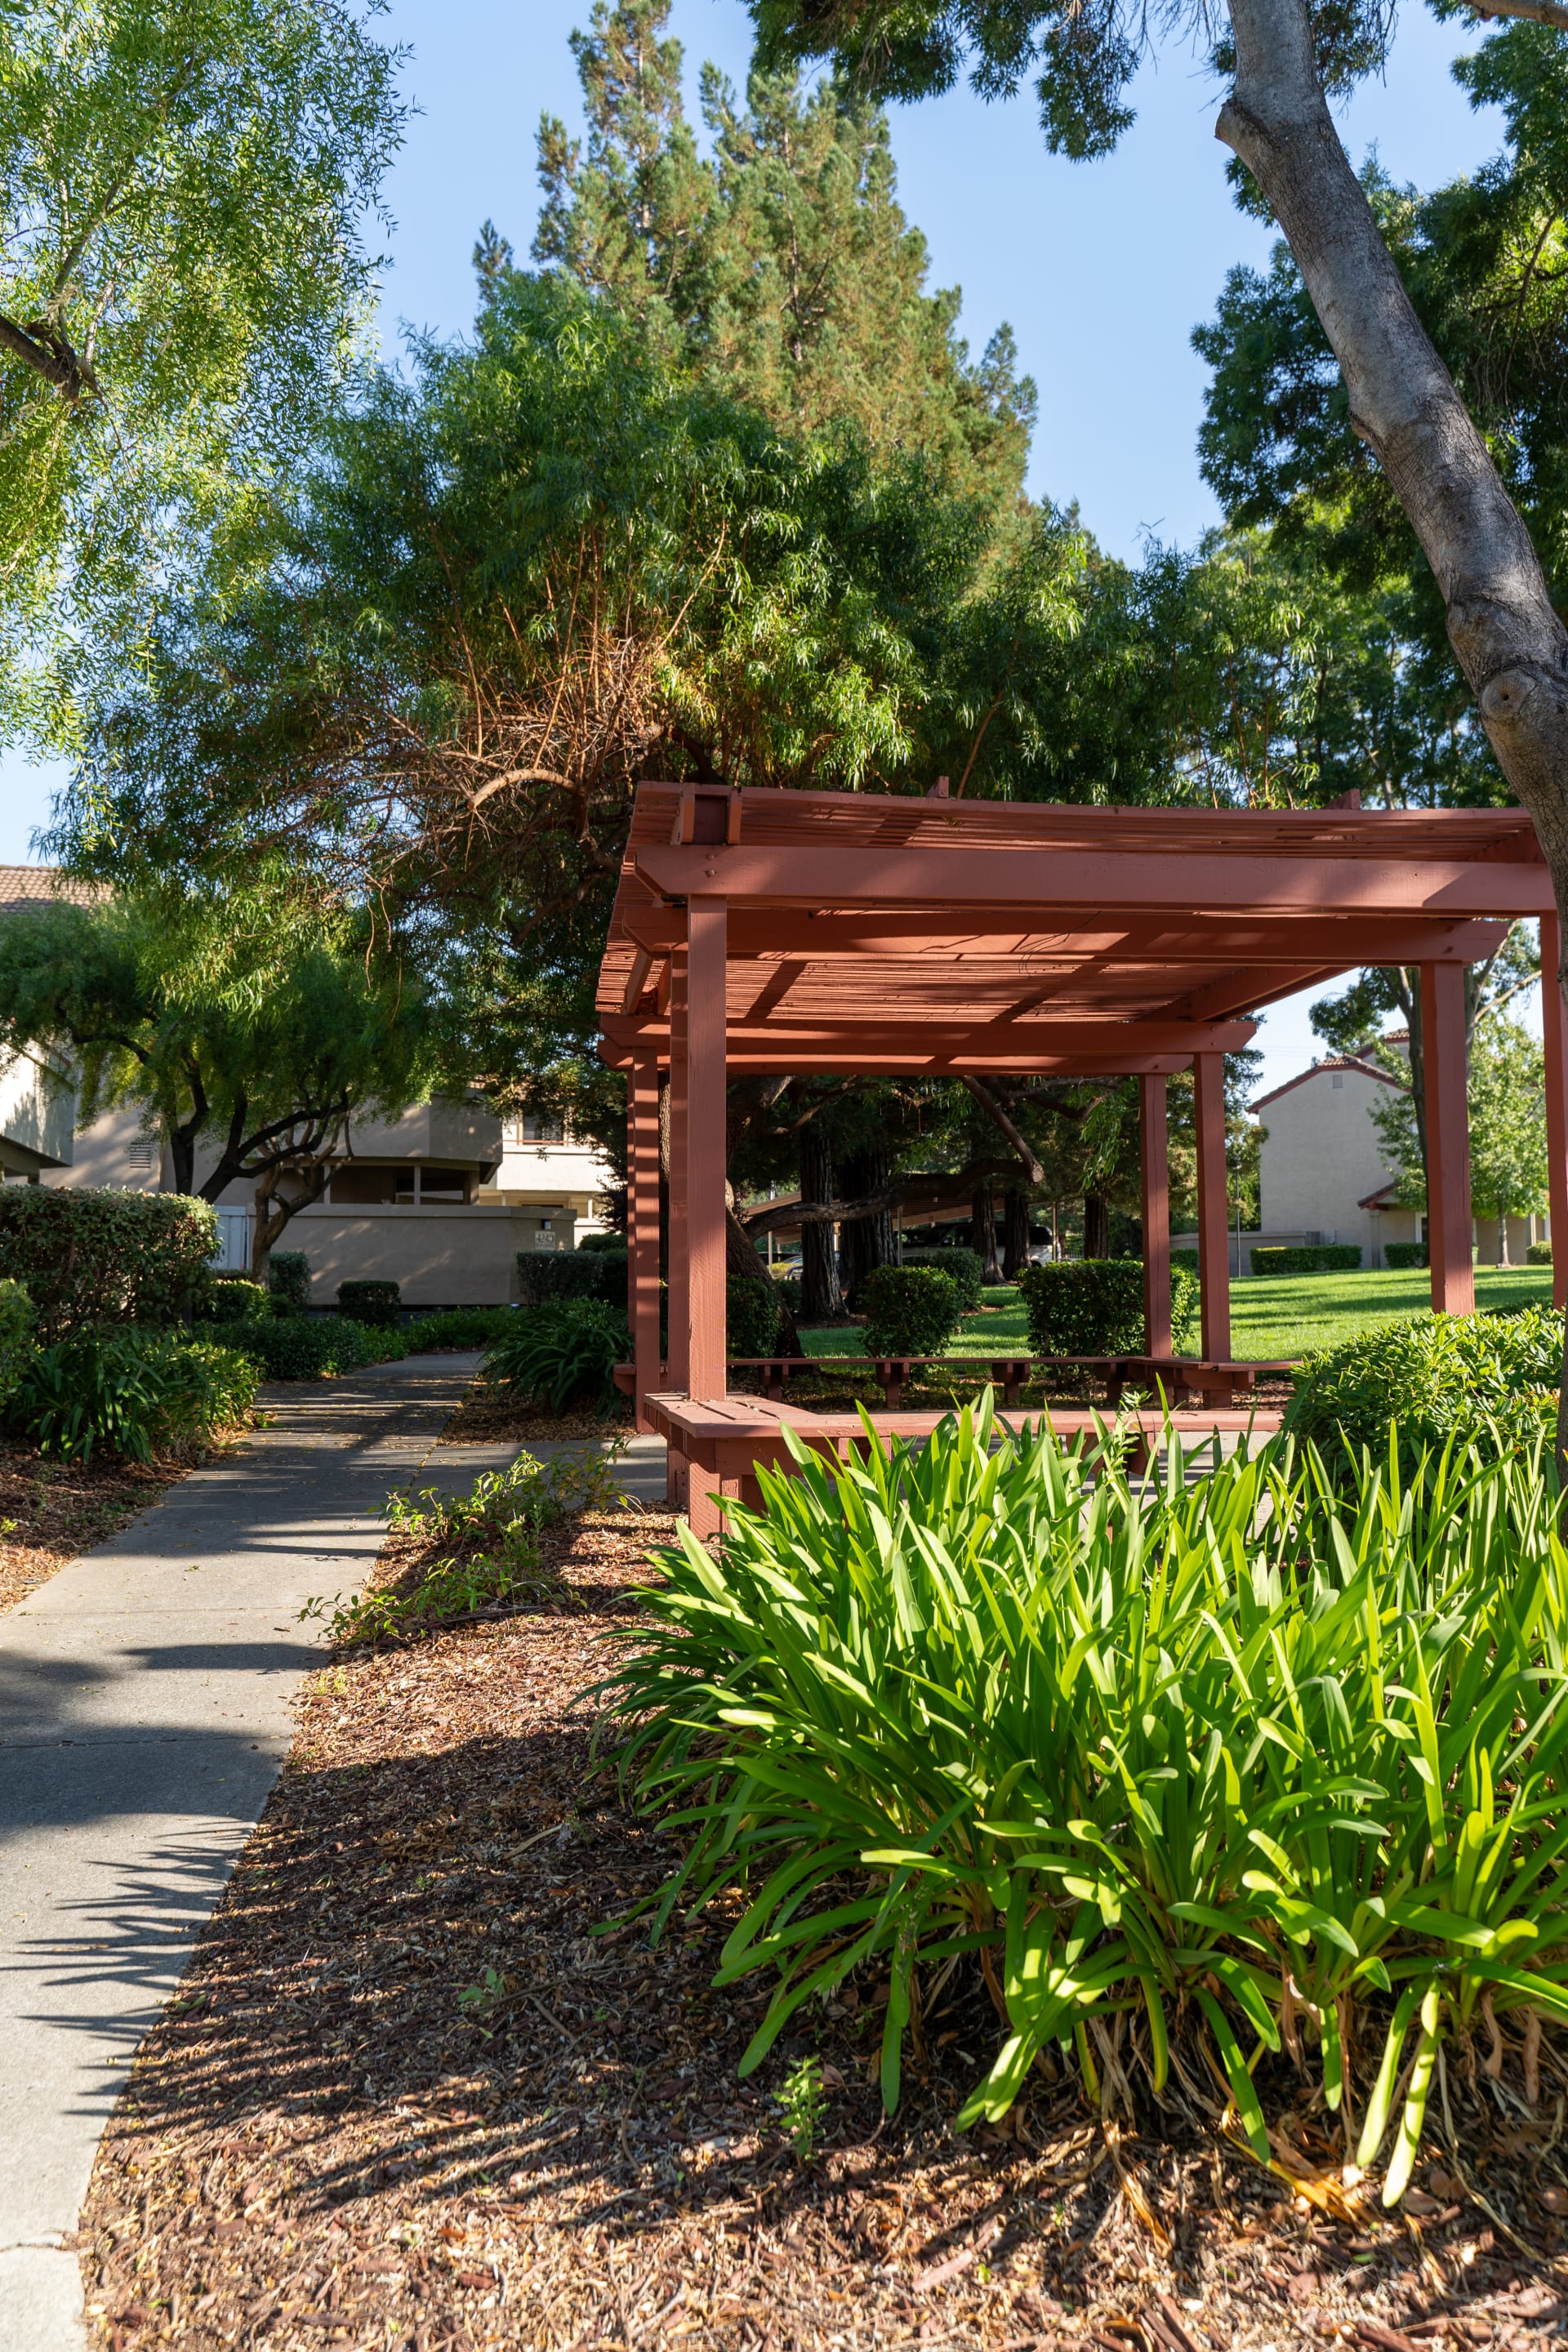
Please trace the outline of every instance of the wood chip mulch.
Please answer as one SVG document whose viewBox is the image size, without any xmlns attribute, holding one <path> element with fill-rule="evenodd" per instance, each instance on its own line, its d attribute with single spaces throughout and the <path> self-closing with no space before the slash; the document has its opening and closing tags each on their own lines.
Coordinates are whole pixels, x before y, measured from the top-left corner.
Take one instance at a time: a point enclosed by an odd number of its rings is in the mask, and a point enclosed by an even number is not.
<svg viewBox="0 0 1568 2352">
<path fill-rule="evenodd" d="M 477 1378 L 441 1433 L 438 1443 L 444 1445 L 552 1439 L 599 1441 L 630 1427 L 629 1410 L 621 1399 L 605 1412 L 589 1408 L 555 1414 L 521 1403 L 505 1391 Z"/>
<path fill-rule="evenodd" d="M 666 1874 L 674 1846 L 617 1806 L 614 1783 L 592 1770 L 593 1706 L 573 1705 L 605 1670 L 605 1631 L 628 1620 L 647 1545 L 667 1520 L 584 1520 L 562 1543 L 569 1595 L 527 1616 L 440 1634 L 411 1649 L 341 1658 L 314 1677 L 289 1767 L 163 2021 L 144 2044 L 97 2161 L 79 2239 L 93 2342 L 119 2352 L 346 2345 L 363 2352 L 478 2352 L 480 2346 L 607 2352 L 678 2343 L 698 2352 L 838 2352 L 838 2347 L 1097 2347 L 1097 2352 L 1284 2352 L 1335 2341 L 1373 2352 L 1487 2344 L 1519 2352 L 1564 2338 L 1563 2100 L 1529 2115 L 1496 2085 L 1456 2096 L 1467 2182 L 1426 2167 L 1417 2220 L 1333 2220 L 1215 2136 L 1186 2101 L 1137 2100 L 1137 2124 L 1107 2130 L 1070 2081 L 1039 2084 L 1001 2131 L 958 2138 L 951 2118 L 998 2039 L 977 1989 L 953 1990 L 931 2015 L 898 2117 L 886 2122 L 868 2080 L 879 2031 L 878 1983 L 853 1984 L 742 2084 L 734 2067 L 765 1994 L 711 1987 L 723 1922 L 693 1921 L 650 1951 L 640 1928 L 593 1934 Z M 789 2063 L 814 2049 L 823 2063 L 827 2101 L 818 2151 L 804 2163 L 787 2141 L 775 2095 Z M 1300 2084 L 1290 2159 L 1330 2181 L 1335 2155 Z"/>
<path fill-rule="evenodd" d="M 72 1559 L 107 1540 L 192 1468 L 189 1458 L 162 1461 L 144 1466 L 100 1455 L 84 1465 L 65 1463 L 18 1442 L 0 1438 L 0 1612 L 5 1612 L 46 1582 Z"/>
</svg>

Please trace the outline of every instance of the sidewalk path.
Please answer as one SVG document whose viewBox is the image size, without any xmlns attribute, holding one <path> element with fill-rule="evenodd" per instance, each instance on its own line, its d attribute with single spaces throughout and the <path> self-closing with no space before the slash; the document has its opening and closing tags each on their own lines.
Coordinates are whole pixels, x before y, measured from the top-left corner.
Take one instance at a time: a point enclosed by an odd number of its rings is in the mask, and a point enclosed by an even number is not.
<svg viewBox="0 0 1568 2352">
<path fill-rule="evenodd" d="M 78 2257 L 61 2243 L 74 2229 L 99 2139 L 137 2044 L 173 1990 L 292 1742 L 291 1699 L 320 1654 L 315 1633 L 297 1621 L 303 1601 L 363 1582 L 383 1540 L 379 1507 L 400 1484 L 459 1487 L 515 1454 L 513 1444 L 436 1446 L 437 1434 L 473 1374 L 477 1355 L 416 1358 L 321 1386 L 268 1391 L 276 1423 L 233 1454 L 193 1474 L 107 1545 L 74 1561 L 0 1620 L 0 2352 L 80 2352 L 86 2337 Z"/>
</svg>

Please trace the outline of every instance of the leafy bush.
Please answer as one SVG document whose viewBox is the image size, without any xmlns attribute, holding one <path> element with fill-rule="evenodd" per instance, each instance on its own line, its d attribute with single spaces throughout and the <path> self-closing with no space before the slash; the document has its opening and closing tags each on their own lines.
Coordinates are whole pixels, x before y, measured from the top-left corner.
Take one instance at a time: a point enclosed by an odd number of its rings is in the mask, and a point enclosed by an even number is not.
<svg viewBox="0 0 1568 2352">
<path fill-rule="evenodd" d="M 1385 1243 L 1384 1250 L 1385 1264 L 1391 1269 L 1427 1267 L 1429 1262 L 1429 1248 L 1427 1243 L 1415 1241 L 1397 1242 Z"/>
<path fill-rule="evenodd" d="M 1455 1437 L 1497 1451 L 1528 1448 L 1554 1423 L 1563 1342 L 1563 1316 L 1547 1306 L 1461 1318 L 1428 1314 L 1361 1335 L 1309 1356 L 1298 1367 L 1285 1428 L 1312 1442 L 1337 1462 L 1342 1446 L 1381 1454 L 1386 1449 L 1391 1418 L 1397 1427 L 1401 1460 L 1409 1466 L 1424 1449 L 1439 1448 Z"/>
<path fill-rule="evenodd" d="M 388 1327 L 396 1325 L 401 1306 L 400 1286 L 395 1281 L 380 1279 L 353 1279 L 340 1283 L 337 1291 L 338 1311 L 371 1327 Z"/>
<path fill-rule="evenodd" d="M 726 1275 L 727 1347 L 731 1357 L 759 1357 L 772 1354 L 777 1342 L 780 1304 L 772 1286 L 760 1283 L 735 1273 Z"/>
<path fill-rule="evenodd" d="M 803 1286 L 799 1276 L 787 1275 L 773 1275 L 772 1278 L 778 1295 L 782 1307 L 787 1307 L 792 1315 L 798 1318 L 803 1310 Z"/>
<path fill-rule="evenodd" d="M 872 1356 L 940 1355 L 956 1329 L 963 1311 L 963 1292 L 958 1279 L 949 1271 L 931 1264 L 912 1265 L 878 1266 L 866 1276 L 859 1286 L 861 1303 L 867 1317 L 866 1347 Z"/>
<path fill-rule="evenodd" d="M 922 1448 L 869 1443 L 843 1465 L 795 1450 L 799 1475 L 761 1470 L 762 1513 L 733 1505 L 717 1559 L 686 1531 L 619 1638 L 631 1653 L 607 1685 L 623 1785 L 686 1849 L 651 1909 L 657 1936 L 674 1912 L 744 1886 L 715 1981 L 768 1972 L 775 1990 L 740 2063 L 749 2074 L 805 2003 L 831 1994 L 861 1965 L 889 1984 L 880 2054 L 884 2101 L 897 2103 L 905 2032 L 923 1996 L 981 1955 L 1001 2020 L 1000 2051 L 956 2119 L 961 2128 L 1007 2111 L 1040 2053 L 1071 2049 L 1098 2105 L 1089 2021 L 1121 2015 L 1122 2067 L 1141 2064 L 1160 2092 L 1173 2032 L 1207 2044 L 1258 2156 L 1270 2151 L 1247 2053 L 1287 2043 L 1319 2073 L 1325 2105 L 1362 2123 L 1356 2160 L 1376 2162 L 1413 2026 L 1418 2038 L 1383 2195 L 1396 2202 L 1419 2147 L 1436 2042 L 1510 2011 L 1568 2021 L 1568 1831 L 1560 1825 L 1568 1711 L 1554 1704 L 1568 1570 L 1538 1465 L 1428 1460 L 1407 1486 L 1372 1468 L 1342 1498 L 1312 1455 L 1279 1438 L 1190 1478 L 1175 1444 L 1168 1478 L 1129 1480 L 1114 1434 L 1060 1444 L 1046 1430 L 996 1438 L 988 1405 L 945 1421 Z M 1379 2049 L 1375 2079 L 1346 2079 Z"/>
<path fill-rule="evenodd" d="M 1032 1349 L 1038 1355 L 1072 1357 L 1143 1353 L 1146 1346 L 1142 1261 L 1134 1258 L 1050 1262 L 1023 1269 L 1016 1285 L 1026 1304 Z M 1171 1272 L 1173 1347 L 1179 1352 L 1189 1345 L 1196 1319 L 1200 1288 L 1195 1272 L 1173 1257 Z"/>
<path fill-rule="evenodd" d="M 268 1265 L 268 1286 L 269 1293 L 289 1309 L 301 1313 L 307 1310 L 310 1303 L 311 1281 L 309 1257 L 303 1251 L 272 1251 Z"/>
<path fill-rule="evenodd" d="M 606 1406 L 614 1398 L 613 1367 L 630 1354 L 630 1337 L 625 1315 L 593 1299 L 575 1299 L 537 1308 L 518 1317 L 515 1328 L 489 1347 L 482 1368 L 486 1379 L 512 1390 L 523 1400 L 560 1412 L 572 1402 L 592 1401 Z"/>
<path fill-rule="evenodd" d="M 249 1320 L 269 1312 L 269 1294 L 264 1286 L 238 1274 L 221 1273 L 213 1275 L 199 1295 L 193 1310 L 198 1319 L 220 1325 Z"/>
<path fill-rule="evenodd" d="M 517 1322 L 519 1310 L 508 1306 L 489 1307 L 478 1306 L 450 1308 L 416 1317 L 403 1328 L 401 1335 L 409 1354 L 442 1349 L 484 1348 L 510 1330 Z"/>
<path fill-rule="evenodd" d="M 206 1442 L 217 1428 L 245 1421 L 254 1402 L 258 1382 L 255 1367 L 239 1352 L 179 1333 L 121 1325 L 85 1327 L 31 1353 L 12 1396 L 10 1416 L 46 1451 L 85 1463 L 99 1447 L 144 1464 L 160 1453 L 189 1451 Z"/>
<path fill-rule="evenodd" d="M 627 1297 L 628 1255 L 624 1246 L 619 1249 L 574 1253 L 517 1252 L 521 1302 L 526 1306 L 543 1306 L 567 1300 L 595 1300 L 625 1310 Z"/>
<path fill-rule="evenodd" d="M 1552 1243 L 1549 1240 L 1527 1244 L 1526 1263 L 1533 1265 L 1549 1265 L 1552 1264 Z M 1421 1263 L 1426 1263 L 1424 1256 Z"/>
<path fill-rule="evenodd" d="M 50 1342 L 84 1326 L 109 1323 L 156 1325 L 176 1322 L 188 1311 L 217 1244 L 217 1219 L 210 1204 L 184 1196 L 86 1187 L 67 1189 L 28 1184 L 0 1184 L 0 1276 L 23 1283 L 33 1303 L 41 1337 Z"/>
<path fill-rule="evenodd" d="M 0 1411 L 4 1411 L 17 1390 L 32 1352 L 36 1317 L 26 1286 L 8 1278 L 0 1281 Z"/>
<path fill-rule="evenodd" d="M 1253 1249 L 1250 1255 L 1254 1275 L 1296 1275 L 1359 1269 L 1363 1261 L 1360 1244 L 1335 1244 L 1276 1245 Z"/>
<path fill-rule="evenodd" d="M 981 1255 L 971 1248 L 954 1245 L 931 1248 L 907 1248 L 902 1252 L 901 1264 L 905 1266 L 935 1266 L 958 1283 L 962 1314 L 971 1312 L 981 1307 L 984 1268 Z"/>
<path fill-rule="evenodd" d="M 609 1229 L 602 1229 L 584 1234 L 576 1243 L 578 1252 L 595 1254 L 628 1254 L 627 1237 L 625 1232 Z"/>
<path fill-rule="evenodd" d="M 400 1334 L 375 1330 L 345 1316 L 320 1317 L 291 1314 L 223 1328 L 224 1341 L 257 1365 L 268 1380 L 310 1381 L 362 1369 L 372 1363 L 392 1360 L 406 1352 Z"/>
</svg>

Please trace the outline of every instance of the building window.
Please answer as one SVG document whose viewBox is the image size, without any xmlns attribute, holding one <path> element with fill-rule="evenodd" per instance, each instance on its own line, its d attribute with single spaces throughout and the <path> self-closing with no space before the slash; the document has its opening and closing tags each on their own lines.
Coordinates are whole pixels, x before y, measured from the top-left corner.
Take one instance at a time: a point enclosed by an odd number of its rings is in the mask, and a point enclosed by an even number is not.
<svg viewBox="0 0 1568 2352">
<path fill-rule="evenodd" d="M 1342 1074 L 1336 1074 L 1331 1076 L 1331 1090 L 1342 1090 L 1344 1082 Z"/>
<path fill-rule="evenodd" d="M 561 1118 L 535 1114 L 524 1114 L 510 1123 L 509 1139 L 515 1142 L 550 1143 L 560 1144 L 565 1141 L 564 1123 Z"/>
<path fill-rule="evenodd" d="M 464 1169 L 450 1167 L 422 1166 L 419 1171 L 419 1199 L 425 1202 L 451 1204 L 464 1202 L 468 1197 L 468 1178 Z"/>
</svg>

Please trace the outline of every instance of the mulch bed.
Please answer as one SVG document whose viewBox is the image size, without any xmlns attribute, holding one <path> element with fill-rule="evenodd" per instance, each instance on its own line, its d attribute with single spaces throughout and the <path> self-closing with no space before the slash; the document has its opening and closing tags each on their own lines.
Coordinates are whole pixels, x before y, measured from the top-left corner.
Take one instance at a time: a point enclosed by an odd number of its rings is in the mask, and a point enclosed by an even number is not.
<svg viewBox="0 0 1568 2352">
<path fill-rule="evenodd" d="M 439 1444 L 521 1442 L 542 1439 L 599 1441 L 630 1427 L 629 1405 L 619 1398 L 606 1413 L 589 1409 L 553 1414 L 521 1403 L 505 1391 L 477 1378 L 442 1431 Z"/>
<path fill-rule="evenodd" d="M 606 2352 L 671 2344 L 742 2352 L 869 2347 L 1099 2347 L 1099 2352 L 1284 2352 L 1332 2341 L 1389 2352 L 1441 2343 L 1521 2348 L 1562 2340 L 1567 2316 L 1561 2101 L 1552 2089 L 1531 2117 L 1500 2086 L 1452 2084 L 1464 2169 L 1489 2212 L 1435 2161 L 1424 2168 L 1421 2219 L 1333 2219 L 1222 2140 L 1184 2095 L 1156 2109 L 1138 2077 L 1137 2119 L 1108 2133 L 1070 2081 L 1037 2086 L 1002 2131 L 956 2137 L 951 2117 L 996 2042 L 995 2020 L 973 1987 L 929 2015 L 899 2116 L 885 2122 L 868 2079 L 879 2025 L 877 1984 L 853 1985 L 743 2084 L 734 2065 L 763 2002 L 752 1987 L 711 1988 L 723 1922 L 695 1921 L 650 1952 L 640 1929 L 592 1934 L 664 1875 L 674 1848 L 616 1805 L 614 1783 L 591 1771 L 592 1707 L 572 1705 L 605 1670 L 605 1630 L 627 1620 L 647 1544 L 668 1521 L 590 1519 L 555 1539 L 566 1589 L 532 1614 L 331 1663 L 314 1680 L 288 1769 L 166 2016 L 144 2045 L 96 2166 L 79 2242 L 94 2341 L 128 2352 L 159 2344 L 463 2352 L 492 2346 Z M 822 2147 L 803 2164 L 787 2141 L 774 2095 L 791 2061 L 815 2047 L 828 2086 Z M 1298 2100 L 1287 2141 L 1331 2206 L 1334 2156 L 1302 2085 L 1281 2072 L 1268 2084 L 1271 2114 Z"/>
<path fill-rule="evenodd" d="M 107 1539 L 187 1474 L 192 1465 L 188 1458 L 141 1465 L 101 1456 L 84 1465 L 64 1463 L 28 1445 L 0 1438 L 0 1612 L 9 1609 L 55 1575 L 69 1560 Z"/>
</svg>

